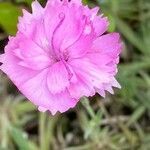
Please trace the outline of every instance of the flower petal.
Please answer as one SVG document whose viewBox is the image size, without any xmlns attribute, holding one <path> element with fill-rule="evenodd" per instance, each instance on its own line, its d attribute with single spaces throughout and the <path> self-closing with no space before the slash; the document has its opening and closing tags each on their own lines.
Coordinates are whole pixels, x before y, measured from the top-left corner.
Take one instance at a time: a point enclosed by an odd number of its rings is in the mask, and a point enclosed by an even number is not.
<svg viewBox="0 0 150 150">
<path fill-rule="evenodd" d="M 79 79 L 78 78 L 78 83 L 70 85 L 70 94 L 75 96 L 75 93 L 73 93 L 73 89 L 74 91 L 75 89 L 76 93 L 79 93 L 78 96 L 92 96 L 93 94 L 93 89 L 98 89 L 102 87 L 103 83 L 109 83 L 110 81 L 110 77 L 109 73 L 108 73 L 104 71 L 99 68 L 88 59 L 89 58 L 84 57 L 80 59 L 76 59 L 69 62 L 69 63 L 72 67 L 74 70 L 74 71 Z M 82 89 L 82 95 L 79 95 L 81 94 L 80 90 Z M 79 88 L 77 90 L 77 86 L 78 84 Z M 89 88 L 90 87 L 92 88 Z"/>
<path fill-rule="evenodd" d="M 54 60 L 51 55 L 44 51 L 45 50 L 38 45 L 28 38 L 27 38 L 22 34 L 17 34 L 17 36 L 16 37 L 11 39 L 12 40 L 11 42 L 12 44 L 14 40 L 15 42 L 15 48 L 11 48 L 10 50 L 12 50 L 15 56 L 16 56 L 21 60 L 18 63 L 18 64 L 29 68 L 34 70 L 38 70 L 43 69 L 53 64 L 54 62 Z"/>
<path fill-rule="evenodd" d="M 107 54 L 113 57 L 117 57 L 120 53 L 121 49 L 121 45 L 122 46 L 120 42 L 120 37 L 118 33 L 111 33 L 109 34 L 108 34 L 101 36 L 94 41 L 93 43 L 92 50 L 96 52 L 101 52 L 99 53 Z"/>
<path fill-rule="evenodd" d="M 7 53 L 3 55 L 5 55 L 5 59 L 4 57 L 2 64 L 3 63 L 0 67 L 1 70 L 8 75 L 10 79 L 14 82 L 14 84 L 18 87 L 25 82 L 36 75 L 38 72 L 34 70 L 31 70 L 25 67 L 23 67 L 17 64 L 21 61 L 19 60 L 10 52 Z"/>
<path fill-rule="evenodd" d="M 43 13 L 44 8 L 43 8 L 37 0 L 34 0 L 36 1 L 32 2 L 32 12 L 33 14 L 36 18 L 42 15 Z"/>
<path fill-rule="evenodd" d="M 99 36 L 106 32 L 109 24 L 108 21 L 107 17 L 96 16 L 93 21 L 93 26 L 97 35 L 98 36 Z"/>
<path fill-rule="evenodd" d="M 52 94 L 56 94 L 61 92 L 65 90 L 65 88 L 69 86 L 68 72 L 67 71 L 64 64 L 62 64 L 64 63 L 60 61 L 60 62 L 55 63 L 54 65 L 49 68 L 49 71 L 47 77 L 47 85 L 49 90 Z"/>
<path fill-rule="evenodd" d="M 94 89 L 91 85 L 91 83 L 87 80 L 80 74 L 80 76 L 78 75 L 77 79 L 78 81 L 74 83 L 71 83 L 69 87 L 68 88 L 69 94 L 70 92 L 71 97 L 78 99 L 79 99 L 84 96 L 88 96 L 86 97 L 93 96 L 95 94 L 95 90 Z"/>
<path fill-rule="evenodd" d="M 64 112 L 68 110 L 70 108 L 74 107 L 78 101 L 79 100 L 72 99 L 69 94 L 66 90 L 58 94 L 55 94 L 55 95 L 50 92 L 47 86 L 47 82 L 46 75 L 47 77 L 49 73 L 49 69 L 45 69 L 33 78 L 29 79 L 28 81 L 23 84 L 19 86 L 20 91 L 32 102 L 36 105 L 41 107 L 43 112 L 44 111 L 48 110 L 54 115 L 57 111 Z"/>
<path fill-rule="evenodd" d="M 61 52 L 67 48 L 69 46 L 76 41 L 81 34 L 83 29 L 83 27 L 85 20 L 81 17 L 84 17 L 81 15 L 83 11 L 76 5 L 67 6 L 57 2 L 55 2 L 52 6 L 51 2 L 50 4 L 47 4 L 45 14 L 46 14 L 44 20 L 46 34 L 53 50 L 57 51 L 60 50 Z M 57 53 L 59 53 L 58 51 Z"/>
</svg>

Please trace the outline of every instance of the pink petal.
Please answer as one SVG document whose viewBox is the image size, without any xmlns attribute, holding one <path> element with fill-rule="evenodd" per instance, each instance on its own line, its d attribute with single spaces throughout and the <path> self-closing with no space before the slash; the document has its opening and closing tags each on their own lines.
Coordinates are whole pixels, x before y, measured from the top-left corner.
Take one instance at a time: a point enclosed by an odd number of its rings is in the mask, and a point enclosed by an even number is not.
<svg viewBox="0 0 150 150">
<path fill-rule="evenodd" d="M 99 36 L 106 32 L 109 24 L 107 18 L 105 17 L 103 18 L 99 16 L 96 16 L 93 21 L 93 25 L 96 33 L 97 35 L 98 36 Z"/>
<path fill-rule="evenodd" d="M 41 16 L 43 13 L 43 8 L 37 0 L 34 0 L 36 1 L 32 2 L 32 11 L 33 15 L 37 18 L 37 17 L 41 17 Z"/>
<path fill-rule="evenodd" d="M 103 71 L 111 74 L 116 75 L 117 72 L 116 67 L 117 69 L 116 62 L 117 64 L 116 60 L 119 58 L 114 58 L 108 55 L 109 54 L 105 54 L 98 52 L 94 53 L 88 53 L 84 56 L 86 57 L 101 70 L 103 70 Z"/>
<path fill-rule="evenodd" d="M 103 54 L 99 52 L 94 52 L 96 53 L 88 53 L 84 56 L 86 57 L 96 65 L 99 67 L 102 67 L 108 64 L 108 63 L 112 62 L 113 59 L 108 55 L 107 54 Z"/>
<path fill-rule="evenodd" d="M 18 43 L 15 44 L 18 45 L 18 49 L 20 49 L 22 56 L 26 58 L 27 57 L 32 57 L 40 55 L 47 55 L 44 50 L 30 39 L 25 37 L 23 34 L 18 34 L 16 40 L 18 40 Z"/>
<path fill-rule="evenodd" d="M 32 18 L 33 18 L 31 14 L 25 10 L 23 8 L 23 17 L 19 17 L 18 29 L 23 32 L 28 30 L 29 31 L 32 29 L 30 28 L 26 28 L 29 27 L 29 25 L 31 25 Z"/>
<path fill-rule="evenodd" d="M 52 49 L 57 50 L 63 51 L 64 50 L 73 43 L 77 40 L 81 33 L 83 29 L 83 25 L 85 21 L 85 20 L 82 19 L 82 14 L 81 16 L 82 10 L 83 9 L 78 9 L 80 8 L 75 5 L 69 6 L 67 10 L 66 7 L 66 5 L 60 5 L 60 3 L 55 3 L 54 5 L 47 5 L 46 14 L 44 21 L 46 34 L 51 44 Z M 57 8 L 55 5 L 57 4 Z M 57 53 L 59 53 L 58 51 Z"/>
<path fill-rule="evenodd" d="M 99 7 L 94 7 L 94 8 L 90 10 L 90 16 L 91 14 L 90 19 L 93 21 L 97 14 L 99 10 Z M 88 7 L 88 9 L 89 9 L 89 8 Z"/>
<path fill-rule="evenodd" d="M 31 40 L 23 36 L 22 34 L 18 34 L 16 38 L 11 40 L 14 40 L 19 42 L 15 44 L 19 46 L 18 47 L 14 49 L 13 50 L 15 55 L 19 58 L 20 58 L 20 62 L 18 64 L 23 66 L 26 67 L 30 68 L 34 70 L 39 70 L 47 67 L 54 63 L 54 61 L 49 55 L 48 57 L 48 53 L 43 50 L 45 49 L 43 49 L 38 45 Z"/>
<path fill-rule="evenodd" d="M 33 33 L 34 33 L 32 37 L 31 35 L 31 39 L 38 45 L 43 49 L 44 49 L 45 52 L 52 54 L 52 50 L 50 42 L 48 41 L 48 37 L 46 35 L 45 26 L 44 25 L 44 21 L 42 20 L 37 22 L 35 28 L 34 26 Z"/>
<path fill-rule="evenodd" d="M 92 49 L 93 50 L 96 52 L 101 52 L 99 53 L 107 54 L 113 57 L 115 57 L 119 55 L 120 54 L 121 46 L 120 41 L 120 37 L 118 33 L 112 33 L 108 34 L 101 36 L 94 41 Z"/>
<path fill-rule="evenodd" d="M 33 2 L 32 5 L 32 10 L 33 14 L 31 14 L 25 10 L 23 10 L 23 16 L 21 17 L 19 17 L 18 30 L 22 33 L 28 37 L 32 37 L 34 34 L 34 29 L 36 28 L 36 24 L 40 21 L 41 23 L 41 18 L 44 13 L 44 8 L 40 5 L 38 1 L 37 0 Z"/>
<path fill-rule="evenodd" d="M 102 15 L 97 16 L 98 10 L 99 12 L 99 7 L 96 7 L 92 9 L 90 9 L 87 7 L 85 7 L 84 11 L 87 16 L 89 17 L 93 24 L 94 31 L 98 37 L 99 36 L 102 35 L 105 31 L 106 33 L 109 24 L 108 19 Z"/>
<path fill-rule="evenodd" d="M 22 66 L 18 65 L 19 61 L 13 54 L 9 52 L 10 53 L 5 54 L 5 61 L 4 59 L 3 63 L 1 67 L 1 70 L 6 73 L 9 77 L 14 83 L 17 87 L 18 86 L 22 84 L 28 80 L 33 77 L 37 74 L 37 71 L 30 70 L 24 67 L 20 67 Z"/>
<path fill-rule="evenodd" d="M 53 94 L 59 93 L 65 90 L 65 88 L 69 86 L 68 73 L 64 64 L 62 64 L 64 63 L 60 61 L 60 62 L 55 63 L 54 65 L 49 68 L 49 71 L 47 75 L 47 84 L 49 91 Z"/>
<path fill-rule="evenodd" d="M 68 48 L 67 47 L 68 54 L 70 58 L 70 59 L 75 58 L 79 58 L 84 56 L 88 51 L 91 47 L 92 46 L 92 42 L 94 38 L 93 27 L 92 29 L 91 25 L 86 25 L 88 26 L 85 26 L 84 30 L 79 39 L 72 45 Z"/>
<path fill-rule="evenodd" d="M 23 84 L 19 86 L 20 91 L 30 100 L 36 105 L 41 107 L 39 108 L 44 108 L 44 110 L 49 110 L 54 115 L 57 111 L 64 112 L 68 110 L 70 108 L 74 107 L 78 101 L 79 100 L 72 99 L 67 91 L 64 91 L 59 94 L 57 94 L 53 95 L 49 90 L 47 86 L 47 81 L 45 77 L 48 75 L 49 69 L 46 69 L 44 70 L 33 78 L 29 79 L 28 81 Z"/>
<path fill-rule="evenodd" d="M 80 88 L 82 85 L 83 88 L 83 82 L 82 84 L 83 80 L 84 82 L 84 86 L 87 86 L 88 89 L 89 87 L 88 88 L 89 84 L 91 88 L 89 94 L 89 95 L 93 95 L 92 87 L 93 88 L 99 89 L 103 84 L 104 83 L 109 83 L 110 81 L 110 77 L 109 73 L 106 72 L 100 69 L 87 58 L 82 58 L 80 59 L 76 59 L 69 62 L 69 63 L 72 67 L 79 78 L 79 79 L 83 79 L 82 80 L 82 82 L 80 80 L 78 81 L 80 82 L 76 84 L 78 84 Z M 76 85 L 71 85 L 71 87 L 73 90 L 74 87 L 72 87 L 73 86 L 74 86 Z M 79 88 L 75 90 L 79 90 L 81 89 Z M 71 90 L 70 92 L 72 92 Z M 85 92 L 84 93 L 85 95 Z M 86 94 L 87 96 L 87 93 Z"/>
<path fill-rule="evenodd" d="M 50 60 L 47 56 L 43 55 L 39 56 L 41 55 L 38 56 L 25 58 L 25 59 L 20 61 L 18 64 L 25 67 L 29 68 L 33 70 L 39 70 L 44 69 L 52 65 L 54 63 L 51 61 Z"/>
<path fill-rule="evenodd" d="M 78 99 L 79 99 L 84 96 L 88 96 L 86 97 L 93 96 L 95 93 L 95 91 L 93 87 L 92 87 L 90 82 L 80 75 L 77 79 L 78 79 L 78 82 L 70 84 L 69 89 L 68 87 L 69 94 L 70 92 L 71 97 Z"/>
</svg>

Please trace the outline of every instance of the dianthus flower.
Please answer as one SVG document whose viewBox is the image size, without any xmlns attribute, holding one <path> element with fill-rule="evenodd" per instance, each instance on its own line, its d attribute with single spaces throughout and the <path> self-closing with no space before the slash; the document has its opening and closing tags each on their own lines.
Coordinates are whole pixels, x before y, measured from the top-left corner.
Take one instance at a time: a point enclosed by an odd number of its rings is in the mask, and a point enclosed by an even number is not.
<svg viewBox="0 0 150 150">
<path fill-rule="evenodd" d="M 23 9 L 23 17 L 19 17 L 18 31 L 15 37 L 9 37 L 8 45 L 5 48 L 5 53 L 1 57 L 2 66 L 0 67 L 3 72 L 7 74 L 12 81 L 23 94 L 33 103 L 37 106 L 40 111 L 46 111 L 48 110 L 54 115 L 57 111 L 64 112 L 75 106 L 81 97 L 85 96 L 89 97 L 98 92 L 101 96 L 105 96 L 105 91 L 113 92 L 112 87 L 121 87 L 114 77 L 117 72 L 117 67 L 121 46 L 120 38 L 118 33 L 111 33 L 105 34 L 108 27 L 108 19 L 102 15 L 97 15 L 100 8 L 96 7 L 92 9 L 86 6 L 83 6 L 80 0 L 49 0 L 44 8 L 35 0 L 32 4 L 32 14 Z"/>
</svg>

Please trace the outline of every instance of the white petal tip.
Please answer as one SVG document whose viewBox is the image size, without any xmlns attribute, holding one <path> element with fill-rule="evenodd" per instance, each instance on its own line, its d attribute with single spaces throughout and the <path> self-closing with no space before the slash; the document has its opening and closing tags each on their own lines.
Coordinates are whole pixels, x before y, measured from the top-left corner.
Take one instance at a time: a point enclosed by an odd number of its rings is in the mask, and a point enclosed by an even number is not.
<svg viewBox="0 0 150 150">
<path fill-rule="evenodd" d="M 115 78 L 114 78 L 112 82 L 112 86 L 120 89 L 121 87 L 121 86 Z"/>
<path fill-rule="evenodd" d="M 99 90 L 97 91 L 99 95 L 101 95 L 104 99 L 106 95 L 104 90 Z"/>
<path fill-rule="evenodd" d="M 45 111 L 46 113 L 47 109 L 43 107 L 39 106 L 38 109 L 39 111 L 44 113 Z"/>
</svg>

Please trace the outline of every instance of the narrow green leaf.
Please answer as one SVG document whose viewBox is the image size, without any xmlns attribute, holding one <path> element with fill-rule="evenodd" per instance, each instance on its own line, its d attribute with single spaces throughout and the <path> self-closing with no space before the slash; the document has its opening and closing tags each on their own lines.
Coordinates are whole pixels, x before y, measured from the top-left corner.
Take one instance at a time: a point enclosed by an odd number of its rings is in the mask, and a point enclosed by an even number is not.
<svg viewBox="0 0 150 150">
<path fill-rule="evenodd" d="M 33 147 L 35 147 L 32 143 L 28 141 L 27 135 L 22 131 L 21 130 L 16 128 L 12 126 L 10 129 L 10 134 L 13 140 L 16 144 L 18 146 L 19 150 L 30 150 L 32 147 L 32 150 L 36 149 Z"/>
</svg>

